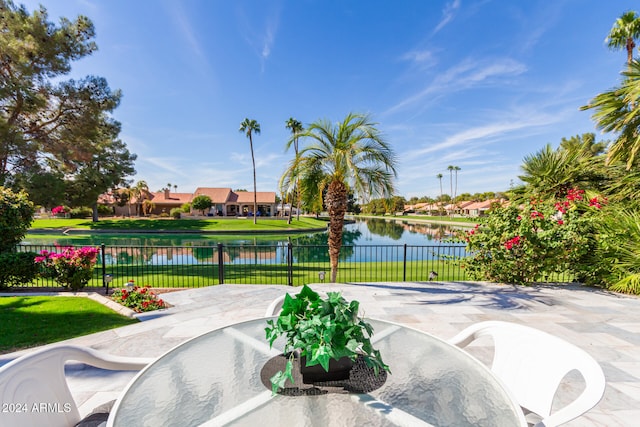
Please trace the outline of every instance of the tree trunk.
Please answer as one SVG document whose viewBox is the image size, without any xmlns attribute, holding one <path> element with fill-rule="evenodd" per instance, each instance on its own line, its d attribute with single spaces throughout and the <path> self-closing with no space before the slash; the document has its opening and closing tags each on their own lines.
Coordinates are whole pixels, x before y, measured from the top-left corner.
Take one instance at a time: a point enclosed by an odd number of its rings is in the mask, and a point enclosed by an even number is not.
<svg viewBox="0 0 640 427">
<path fill-rule="evenodd" d="M 97 222 L 99 221 L 98 214 L 97 201 L 93 203 L 92 208 L 92 222 Z"/>
<path fill-rule="evenodd" d="M 346 187 L 343 182 L 335 180 L 329 185 L 325 201 L 327 206 L 329 217 L 329 230 L 328 241 L 331 271 L 330 282 L 335 284 L 337 277 L 338 265 L 340 252 L 342 244 L 343 229 L 344 223 L 344 218 L 347 206 L 348 192 Z"/>
<path fill-rule="evenodd" d="M 253 218 L 254 225 L 257 224 L 257 196 L 256 191 L 257 187 L 256 180 L 256 172 L 254 155 L 252 141 L 251 134 L 249 134 L 250 146 L 252 158 L 253 172 L 254 195 Z"/>
</svg>

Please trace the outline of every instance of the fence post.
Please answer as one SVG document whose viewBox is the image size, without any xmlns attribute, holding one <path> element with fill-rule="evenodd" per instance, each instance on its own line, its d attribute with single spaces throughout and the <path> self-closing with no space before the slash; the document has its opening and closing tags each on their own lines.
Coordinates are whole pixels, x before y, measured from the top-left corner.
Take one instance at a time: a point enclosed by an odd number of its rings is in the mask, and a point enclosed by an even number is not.
<svg viewBox="0 0 640 427">
<path fill-rule="evenodd" d="M 288 275 L 287 279 L 288 283 L 286 283 L 290 286 L 293 286 L 293 270 L 292 272 L 293 266 L 293 265 L 292 242 L 288 242 L 287 245 L 287 271 Z"/>
<path fill-rule="evenodd" d="M 105 249 L 105 244 L 101 242 L 101 253 L 102 263 L 101 261 L 102 267 L 102 276 L 103 286 L 105 289 L 105 295 L 108 295 L 108 282 L 106 279 L 106 270 Z"/>
<path fill-rule="evenodd" d="M 223 246 L 222 242 L 217 244 L 218 256 L 218 276 L 219 284 L 224 284 L 224 263 L 223 250 Z"/>
<path fill-rule="evenodd" d="M 406 242 L 403 246 L 404 253 L 403 256 L 403 282 L 406 282 L 406 278 L 407 260 L 407 245 Z"/>
</svg>

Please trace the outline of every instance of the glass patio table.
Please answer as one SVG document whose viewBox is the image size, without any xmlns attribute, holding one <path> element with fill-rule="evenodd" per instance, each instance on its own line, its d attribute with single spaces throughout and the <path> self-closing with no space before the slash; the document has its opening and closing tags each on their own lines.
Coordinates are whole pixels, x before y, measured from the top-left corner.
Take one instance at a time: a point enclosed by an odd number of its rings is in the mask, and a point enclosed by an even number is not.
<svg viewBox="0 0 640 427">
<path fill-rule="evenodd" d="M 373 346 L 378 349 L 391 370 L 383 385 L 367 393 L 333 393 L 299 396 L 272 395 L 260 373 L 265 365 L 282 353 L 283 339 L 277 340 L 271 350 L 265 338 L 266 319 L 258 319 L 233 325 L 209 332 L 175 347 L 138 373 L 115 404 L 106 426 L 257 426 L 303 425 L 334 426 L 526 426 L 522 411 L 496 377 L 481 363 L 461 350 L 433 336 L 405 326 L 378 320 L 366 319 L 374 327 Z"/>
</svg>

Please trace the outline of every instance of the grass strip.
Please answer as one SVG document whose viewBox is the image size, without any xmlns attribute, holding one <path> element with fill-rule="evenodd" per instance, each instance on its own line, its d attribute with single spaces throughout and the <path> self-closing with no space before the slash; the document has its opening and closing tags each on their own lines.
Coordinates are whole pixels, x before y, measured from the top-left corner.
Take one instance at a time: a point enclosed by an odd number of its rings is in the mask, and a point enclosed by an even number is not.
<svg viewBox="0 0 640 427">
<path fill-rule="evenodd" d="M 129 318 L 121 315 L 101 304 L 88 298 L 80 297 L 48 296 L 19 296 L 15 297 L 0 297 L 0 322 L 2 329 L 0 336 L 0 354 L 51 343 L 127 325 L 138 322 L 138 320 Z"/>
</svg>

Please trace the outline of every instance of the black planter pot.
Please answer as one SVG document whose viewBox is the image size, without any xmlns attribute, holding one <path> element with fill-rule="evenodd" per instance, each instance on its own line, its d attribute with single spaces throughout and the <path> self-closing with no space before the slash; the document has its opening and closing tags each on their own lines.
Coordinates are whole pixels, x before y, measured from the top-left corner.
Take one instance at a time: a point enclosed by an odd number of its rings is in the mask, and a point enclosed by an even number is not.
<svg viewBox="0 0 640 427">
<path fill-rule="evenodd" d="M 312 384 L 317 382 L 336 381 L 345 380 L 349 379 L 350 373 L 353 366 L 352 360 L 346 356 L 339 359 L 330 359 L 329 364 L 329 372 L 325 371 L 321 364 L 306 367 L 306 356 L 302 356 L 300 359 L 300 372 L 302 375 L 304 384 Z"/>
</svg>

